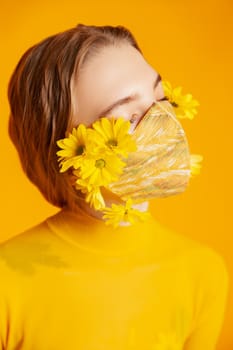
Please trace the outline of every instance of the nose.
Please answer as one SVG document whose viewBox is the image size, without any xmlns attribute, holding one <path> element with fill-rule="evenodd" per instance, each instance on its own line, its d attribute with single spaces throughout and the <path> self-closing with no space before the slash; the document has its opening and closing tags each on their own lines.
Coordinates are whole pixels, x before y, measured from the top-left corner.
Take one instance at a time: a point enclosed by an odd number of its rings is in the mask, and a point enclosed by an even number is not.
<svg viewBox="0 0 233 350">
<path fill-rule="evenodd" d="M 135 111 L 134 112 L 134 117 L 135 119 L 137 114 L 137 122 L 140 122 L 141 119 L 147 112 L 156 101 L 155 94 L 154 90 L 152 89 L 144 88 L 144 90 L 142 89 L 139 100 L 138 99 L 138 104 Z"/>
<path fill-rule="evenodd" d="M 134 130 L 148 111 L 152 106 L 152 105 L 156 103 L 156 97 L 154 87 L 147 83 L 145 84 L 141 82 L 141 83 L 137 85 L 137 92 L 139 97 L 138 99 L 133 106 L 132 114 L 129 120 L 130 120 L 131 125 L 130 130 L 132 133 Z"/>
<path fill-rule="evenodd" d="M 133 113 L 129 121 L 130 121 L 131 125 L 129 131 L 130 134 L 132 134 L 135 129 L 140 122 L 144 116 L 154 103 L 153 101 L 152 104 L 142 113 L 141 114 L 137 113 Z"/>
<path fill-rule="evenodd" d="M 143 112 L 141 113 L 137 112 L 139 113 L 133 113 L 130 119 L 131 127 L 130 129 L 134 130 L 151 107 L 155 104 L 155 100 L 149 102 L 149 106 L 147 103 L 147 106 L 143 108 Z"/>
</svg>

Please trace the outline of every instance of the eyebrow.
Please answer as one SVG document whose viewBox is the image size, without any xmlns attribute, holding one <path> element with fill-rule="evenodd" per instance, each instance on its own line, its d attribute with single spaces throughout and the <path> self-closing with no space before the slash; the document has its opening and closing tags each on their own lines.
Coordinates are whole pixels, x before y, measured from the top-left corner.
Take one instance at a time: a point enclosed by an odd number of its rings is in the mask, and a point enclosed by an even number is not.
<svg viewBox="0 0 233 350">
<path fill-rule="evenodd" d="M 133 95 L 128 96 L 120 99 L 115 102 L 109 106 L 100 113 L 97 118 L 98 119 L 102 117 L 118 106 L 126 104 L 135 100 L 138 96 L 137 94 L 133 94 Z M 161 75 L 159 73 L 156 77 L 156 78 L 153 85 L 153 88 L 154 90 L 162 79 Z"/>
</svg>

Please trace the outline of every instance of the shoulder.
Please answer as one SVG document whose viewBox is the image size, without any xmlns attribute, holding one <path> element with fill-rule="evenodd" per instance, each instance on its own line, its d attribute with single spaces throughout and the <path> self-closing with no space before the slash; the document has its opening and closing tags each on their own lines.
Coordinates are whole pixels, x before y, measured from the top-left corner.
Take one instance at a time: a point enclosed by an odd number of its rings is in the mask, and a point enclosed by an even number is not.
<svg viewBox="0 0 233 350">
<path fill-rule="evenodd" d="M 50 230 L 45 220 L 15 235 L 0 243 L 0 268 L 6 269 L 4 268 L 8 267 L 13 268 L 14 271 L 18 269 L 22 264 L 26 268 L 29 261 L 34 261 L 37 259 L 41 260 L 50 251 L 54 241 L 54 236 Z"/>
<path fill-rule="evenodd" d="M 1 278 L 8 282 L 4 284 L 9 285 L 9 281 L 14 284 L 18 281 L 17 288 L 20 288 L 22 278 L 29 277 L 38 273 L 44 274 L 48 269 L 53 270 L 59 268 L 67 267 L 66 259 L 64 257 L 64 243 L 52 232 L 47 223 L 47 218 L 44 221 L 14 236 L 0 244 L 0 272 Z"/>
<path fill-rule="evenodd" d="M 160 256 L 166 259 L 172 260 L 177 259 L 177 260 L 184 259 L 193 260 L 197 256 L 197 252 L 205 249 L 204 245 L 198 241 L 189 236 L 174 229 L 158 221 L 154 220 L 154 229 L 152 233 L 152 241 L 153 241 L 152 245 L 155 250 L 159 250 Z"/>
<path fill-rule="evenodd" d="M 227 293 L 229 285 L 229 272 L 227 264 L 225 259 L 218 251 L 211 247 L 204 245 L 199 249 L 196 255 L 196 260 L 195 258 L 196 266 L 196 270 L 199 274 L 201 278 L 202 284 L 206 289 L 208 295 L 223 294 L 225 295 Z"/>
<path fill-rule="evenodd" d="M 164 225 L 159 224 L 161 248 L 166 256 L 171 258 L 171 259 L 175 258 L 181 261 L 181 263 L 186 265 L 190 272 L 197 276 L 197 278 L 201 278 L 202 275 L 204 279 L 211 281 L 211 278 L 217 281 L 218 279 L 223 281 L 225 286 L 228 283 L 229 275 L 228 269 L 225 258 L 214 248 L 205 243 L 199 241 L 189 236 L 179 232 Z"/>
<path fill-rule="evenodd" d="M 18 233 L 7 239 L 1 242 L 0 243 L 0 250 L 5 248 L 8 247 L 33 242 L 31 241 L 41 239 L 44 237 L 48 236 L 51 232 L 47 224 L 46 220 L 43 221 L 23 231 Z"/>
<path fill-rule="evenodd" d="M 209 295 L 222 294 L 226 295 L 229 285 L 229 272 L 227 263 L 225 257 L 217 250 L 206 243 L 201 242 L 192 238 L 176 232 L 170 232 L 170 237 L 176 242 L 176 246 L 179 246 L 180 254 L 183 264 L 187 267 L 190 274 L 192 276 L 196 286 L 201 293 Z"/>
<path fill-rule="evenodd" d="M 219 251 L 203 242 L 197 241 L 191 238 L 173 231 L 169 231 L 170 241 L 176 243 L 172 246 L 180 247 L 178 249 L 177 258 L 181 271 L 186 271 L 187 275 L 186 275 L 189 280 L 194 299 L 196 302 L 197 309 L 203 310 L 204 305 L 211 305 L 216 304 L 215 309 L 223 310 L 224 306 L 225 306 L 229 290 L 230 276 L 227 263 L 224 256 Z"/>
</svg>

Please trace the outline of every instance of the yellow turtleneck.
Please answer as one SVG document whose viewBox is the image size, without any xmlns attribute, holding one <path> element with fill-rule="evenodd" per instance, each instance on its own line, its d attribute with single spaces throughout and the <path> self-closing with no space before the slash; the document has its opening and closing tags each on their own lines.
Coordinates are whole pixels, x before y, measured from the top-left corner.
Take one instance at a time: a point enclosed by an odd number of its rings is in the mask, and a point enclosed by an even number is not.
<svg viewBox="0 0 233 350">
<path fill-rule="evenodd" d="M 66 210 L 61 211 L 34 227 L 0 244 L 0 274 L 1 278 L 0 297 L 0 350 L 173 350 L 215 350 L 224 316 L 228 286 L 228 272 L 224 260 L 215 250 L 182 235 L 175 233 L 159 224 L 153 217 L 146 222 L 129 227 L 120 227 L 114 230 L 99 220 L 82 213 L 75 215 Z"/>
</svg>

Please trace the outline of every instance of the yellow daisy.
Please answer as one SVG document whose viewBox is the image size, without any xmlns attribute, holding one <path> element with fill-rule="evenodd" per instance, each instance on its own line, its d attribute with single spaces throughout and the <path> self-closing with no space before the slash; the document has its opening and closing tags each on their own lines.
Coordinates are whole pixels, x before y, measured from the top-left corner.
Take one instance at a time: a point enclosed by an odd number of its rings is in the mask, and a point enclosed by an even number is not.
<svg viewBox="0 0 233 350">
<path fill-rule="evenodd" d="M 94 208 L 96 210 L 100 210 L 105 207 L 105 202 L 101 192 L 100 187 L 91 186 L 88 182 L 82 179 L 76 179 L 75 188 L 80 191 L 87 196 L 85 196 L 85 201 L 88 203 L 90 203 L 90 206 Z M 80 174 L 76 174 L 77 178 L 79 175 Z"/>
<path fill-rule="evenodd" d="M 77 170 L 80 166 L 80 164 L 86 154 L 86 151 L 90 141 L 90 139 L 88 136 L 88 131 L 84 125 L 80 124 L 78 128 L 74 128 L 67 138 L 61 139 L 57 141 L 57 145 L 62 149 L 56 153 L 59 157 L 60 166 L 61 166 L 60 172 L 65 172 L 68 168 L 73 167 Z"/>
<path fill-rule="evenodd" d="M 197 114 L 197 110 L 196 107 L 200 105 L 198 101 L 193 98 L 191 94 L 182 95 L 182 87 L 179 86 L 173 89 L 169 81 L 162 81 L 162 86 L 164 90 L 164 93 L 167 98 L 174 108 L 177 117 L 180 118 L 184 118 L 193 119 L 195 114 Z"/>
<path fill-rule="evenodd" d="M 114 154 L 110 154 L 102 152 L 103 153 L 94 153 L 90 156 L 84 159 L 83 160 L 80 169 L 80 174 L 81 180 L 84 180 L 88 185 L 96 187 L 97 186 L 106 186 L 110 183 L 117 180 L 119 175 L 123 172 L 123 168 L 126 164 Z M 79 178 L 76 183 L 80 184 Z"/>
<path fill-rule="evenodd" d="M 87 203 L 90 203 L 90 206 L 94 208 L 96 210 L 100 210 L 105 207 L 105 202 L 100 189 L 99 187 L 93 187 L 91 191 L 87 193 L 85 199 Z"/>
<path fill-rule="evenodd" d="M 178 338 L 175 332 L 168 332 L 166 333 L 160 333 L 159 332 L 158 337 L 156 342 L 151 349 L 152 350 L 182 350 L 182 343 Z"/>
<path fill-rule="evenodd" d="M 136 222 L 140 221 L 144 221 L 149 217 L 149 213 L 147 212 L 142 212 L 134 208 L 132 208 L 132 200 L 128 199 L 125 204 L 126 205 L 120 205 L 112 204 L 112 207 L 103 209 L 103 219 L 105 219 L 107 225 L 112 225 L 115 229 L 121 222 L 134 224 Z"/>
<path fill-rule="evenodd" d="M 203 156 L 199 154 L 191 154 L 190 158 L 190 162 L 191 174 L 192 176 L 197 175 L 200 173 L 200 170 L 202 166 L 201 161 L 202 163 L 203 157 Z"/>
<path fill-rule="evenodd" d="M 96 132 L 94 136 L 97 145 L 106 147 L 117 154 L 124 156 L 122 157 L 127 157 L 128 153 L 136 150 L 136 145 L 135 141 L 130 137 L 132 136 L 128 133 L 130 126 L 130 122 L 125 120 L 122 117 L 117 119 L 111 118 L 102 118 L 93 124 L 93 128 Z"/>
<path fill-rule="evenodd" d="M 78 170 L 73 170 L 73 175 L 76 177 L 74 185 L 77 190 L 81 190 L 81 192 L 85 194 L 93 189 L 93 186 L 90 184 L 85 180 L 81 178 L 80 173 L 80 169 Z"/>
</svg>

